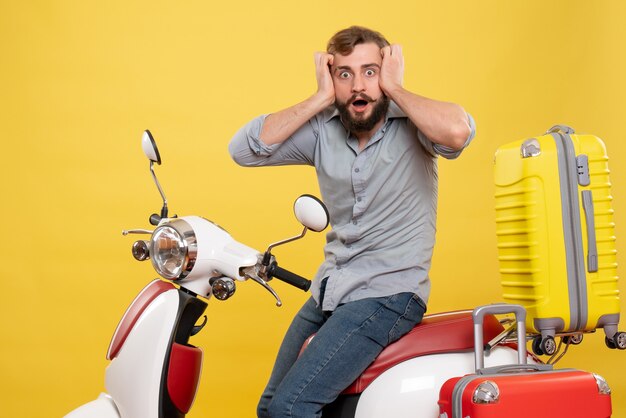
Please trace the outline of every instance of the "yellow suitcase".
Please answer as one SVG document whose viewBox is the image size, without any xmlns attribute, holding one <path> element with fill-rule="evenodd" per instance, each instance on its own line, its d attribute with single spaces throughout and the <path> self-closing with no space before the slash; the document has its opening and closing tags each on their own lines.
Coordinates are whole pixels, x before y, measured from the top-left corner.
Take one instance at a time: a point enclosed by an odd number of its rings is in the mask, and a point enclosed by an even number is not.
<svg viewBox="0 0 626 418">
<path fill-rule="evenodd" d="M 509 143 L 498 148 L 495 158 L 496 220 L 499 266 L 504 299 L 510 303 L 523 305 L 528 311 L 526 325 L 529 332 L 537 335 L 532 343 L 536 354 L 553 354 L 556 350 L 555 335 L 563 336 L 566 342 L 579 343 L 582 339 L 582 333 L 604 328 L 607 346 L 626 350 L 626 333 L 618 332 L 620 313 L 615 236 L 608 159 L 603 141 L 592 135 L 577 135 L 568 126 L 555 126 L 544 135 Z"/>
</svg>

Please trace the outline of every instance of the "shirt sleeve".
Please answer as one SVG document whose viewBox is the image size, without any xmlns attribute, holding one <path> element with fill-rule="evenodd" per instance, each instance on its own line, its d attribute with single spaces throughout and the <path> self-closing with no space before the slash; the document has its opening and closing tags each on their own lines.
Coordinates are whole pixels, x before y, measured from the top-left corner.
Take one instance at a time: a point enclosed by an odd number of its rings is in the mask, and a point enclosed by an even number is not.
<svg viewBox="0 0 626 418">
<path fill-rule="evenodd" d="M 474 137 L 476 132 L 475 122 L 473 118 L 470 114 L 467 114 L 468 118 L 468 122 L 470 127 L 470 133 L 464 144 L 462 148 L 458 150 L 455 150 L 449 147 L 442 145 L 434 143 L 428 138 L 420 131 L 418 129 L 418 136 L 419 140 L 425 148 L 429 151 L 434 155 L 439 155 L 447 159 L 454 159 L 458 158 L 463 151 L 470 143 Z"/>
<path fill-rule="evenodd" d="M 317 118 L 311 119 L 300 128 L 290 137 L 282 143 L 270 145 L 265 144 L 259 137 L 267 115 L 261 115 L 242 127 L 234 136 L 229 145 L 229 151 L 234 161 L 243 166 L 266 166 L 289 165 L 314 165 L 314 152 L 320 130 L 314 128 L 317 124 Z"/>
</svg>

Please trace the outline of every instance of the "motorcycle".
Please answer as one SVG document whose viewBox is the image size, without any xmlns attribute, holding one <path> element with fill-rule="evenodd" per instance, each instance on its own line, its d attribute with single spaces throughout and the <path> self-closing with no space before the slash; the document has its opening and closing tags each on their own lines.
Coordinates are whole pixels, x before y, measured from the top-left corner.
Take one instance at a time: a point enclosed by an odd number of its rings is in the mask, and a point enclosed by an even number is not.
<svg viewBox="0 0 626 418">
<path fill-rule="evenodd" d="M 151 215 L 149 221 L 155 230 L 137 229 L 123 231 L 124 235 L 147 234 L 151 238 L 134 241 L 131 254 L 139 261 L 149 260 L 162 279 L 153 280 L 135 297 L 118 324 L 107 351 L 108 364 L 105 375 L 106 393 L 69 413 L 66 418 L 183 418 L 192 406 L 200 378 L 203 352 L 188 341 L 205 327 L 208 318 L 203 315 L 212 297 L 223 301 L 233 297 L 238 283 L 250 280 L 262 286 L 274 297 L 277 307 L 283 302 L 268 282 L 274 278 L 306 291 L 311 281 L 279 266 L 272 251 L 275 247 L 303 238 L 308 231 L 321 232 L 329 225 L 329 214 L 323 203 L 312 195 L 302 195 L 294 202 L 294 214 L 304 228 L 299 235 L 272 244 L 262 253 L 239 242 L 217 224 L 198 216 L 170 217 L 166 198 L 154 170 L 154 165 L 161 165 L 161 158 L 152 134 L 147 129 L 142 135 L 142 148 L 150 163 L 150 172 L 163 201 L 160 213 Z M 399 340 L 388 346 L 364 372 L 334 403 L 327 406 L 322 413 L 325 418 L 415 417 L 439 418 L 438 400 L 440 387 L 450 378 L 472 373 L 478 368 L 516 363 L 537 364 L 539 360 L 525 351 L 526 335 L 515 330 L 523 324 L 498 319 L 493 313 L 486 315 L 478 325 L 471 310 L 426 315 L 421 323 Z M 482 327 L 482 339 L 474 340 L 476 326 Z"/>
</svg>

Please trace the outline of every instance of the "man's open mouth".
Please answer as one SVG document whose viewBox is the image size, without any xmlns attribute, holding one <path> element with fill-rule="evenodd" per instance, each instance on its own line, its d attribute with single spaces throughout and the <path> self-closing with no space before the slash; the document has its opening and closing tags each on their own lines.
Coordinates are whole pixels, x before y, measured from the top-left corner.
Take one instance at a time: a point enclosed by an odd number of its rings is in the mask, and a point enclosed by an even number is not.
<svg viewBox="0 0 626 418">
<path fill-rule="evenodd" d="M 358 99 L 352 102 L 352 106 L 358 111 L 360 110 L 364 110 L 369 103 L 370 102 L 364 99 Z"/>
</svg>

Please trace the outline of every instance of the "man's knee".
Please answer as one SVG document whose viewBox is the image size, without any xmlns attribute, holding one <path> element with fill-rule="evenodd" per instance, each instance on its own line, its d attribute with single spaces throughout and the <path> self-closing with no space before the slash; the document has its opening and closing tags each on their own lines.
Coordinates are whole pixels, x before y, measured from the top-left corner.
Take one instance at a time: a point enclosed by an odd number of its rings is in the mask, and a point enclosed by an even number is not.
<svg viewBox="0 0 626 418">
<path fill-rule="evenodd" d="M 271 401 L 267 406 L 267 417 L 275 418 L 284 417 L 289 417 L 292 415 L 288 414 L 288 409 L 284 403 L 280 399 L 275 397 Z M 258 416 L 261 417 L 261 415 Z"/>
<path fill-rule="evenodd" d="M 263 410 L 263 409 L 257 407 L 257 417 L 260 418 L 270 418 L 270 416 L 267 410 Z"/>
<path fill-rule="evenodd" d="M 316 405 L 299 402 L 298 399 L 293 399 L 293 393 L 289 393 L 285 394 L 277 393 L 271 401 L 268 407 L 268 416 L 272 418 L 308 418 L 320 416 L 315 410 L 320 408 Z"/>
<path fill-rule="evenodd" d="M 262 398 L 258 404 L 257 407 L 257 417 L 260 418 L 270 418 L 271 416 L 269 412 L 268 407 L 269 402 L 265 399 Z"/>
</svg>

